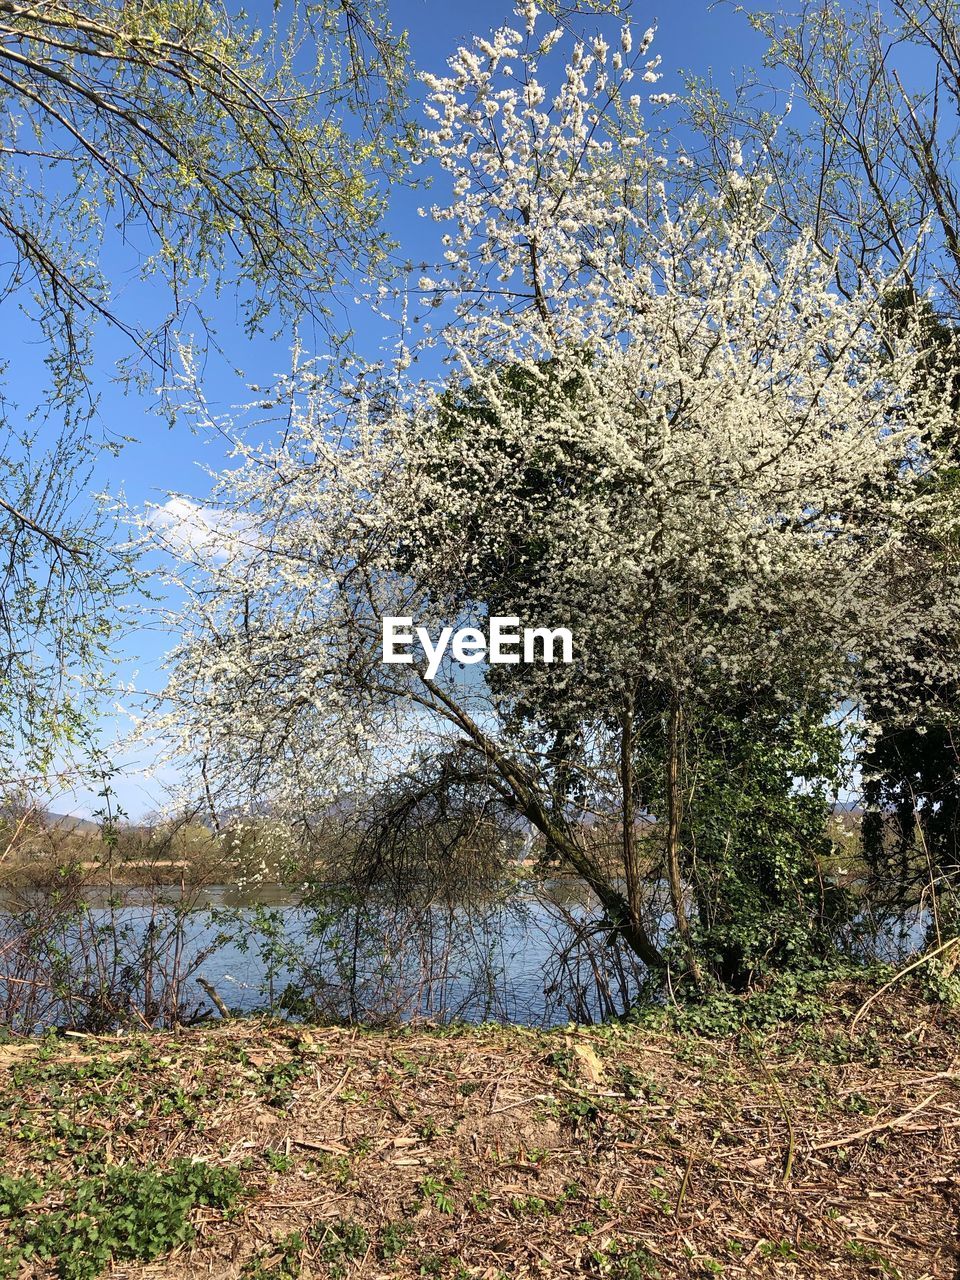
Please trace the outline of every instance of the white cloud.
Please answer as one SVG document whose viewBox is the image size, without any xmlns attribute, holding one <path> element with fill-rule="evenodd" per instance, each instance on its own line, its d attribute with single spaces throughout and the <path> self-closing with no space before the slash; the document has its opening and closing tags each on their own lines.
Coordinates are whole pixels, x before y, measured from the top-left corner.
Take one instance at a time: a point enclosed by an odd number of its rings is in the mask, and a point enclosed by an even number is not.
<svg viewBox="0 0 960 1280">
<path fill-rule="evenodd" d="M 249 548 L 251 532 L 242 518 L 214 508 L 202 506 L 186 498 L 176 496 L 169 498 L 163 505 L 151 508 L 146 522 L 157 532 L 168 549 L 179 555 L 190 554 L 202 558 L 224 560 L 236 555 L 244 548 Z"/>
</svg>

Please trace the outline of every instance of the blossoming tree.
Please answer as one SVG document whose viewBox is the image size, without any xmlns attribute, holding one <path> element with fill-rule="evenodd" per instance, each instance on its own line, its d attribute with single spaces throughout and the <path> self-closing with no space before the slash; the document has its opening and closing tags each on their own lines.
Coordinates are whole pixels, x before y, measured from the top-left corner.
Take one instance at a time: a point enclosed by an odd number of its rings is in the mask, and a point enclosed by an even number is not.
<svg viewBox="0 0 960 1280">
<path fill-rule="evenodd" d="M 771 260 L 758 202 L 701 197 L 678 208 L 669 193 L 670 164 L 642 128 L 640 98 L 627 87 L 658 79 L 650 31 L 636 42 L 575 44 L 550 91 L 559 33 L 541 34 L 532 5 L 521 22 L 454 54 L 448 75 L 430 79 L 430 151 L 452 177 L 453 203 L 431 211 L 446 230 L 444 271 L 420 281 L 420 293 L 448 320 L 435 335 L 453 370 L 440 387 L 415 383 L 400 369 L 331 379 L 306 366 L 276 391 L 285 421 L 280 443 L 245 442 L 209 500 L 231 533 L 219 558 L 181 548 L 189 603 L 173 664 L 165 724 L 185 754 L 199 757 L 209 796 L 307 819 L 393 783 L 415 795 L 480 797 L 520 816 L 541 834 L 548 853 L 594 891 L 606 924 L 654 970 L 676 953 L 695 980 L 704 977 L 696 943 L 696 829 L 689 821 L 693 732 L 712 707 L 763 698 L 769 727 L 803 713 L 820 722 L 858 703 L 896 651 L 914 655 L 924 627 L 956 628 L 959 595 L 952 566 L 932 550 L 951 518 L 929 477 L 944 406 L 917 378 L 920 329 L 884 327 L 879 303 L 890 282 L 877 276 L 848 298 L 831 288 L 833 266 L 805 236 Z M 383 664 L 382 619 L 409 616 L 428 629 L 481 624 L 489 614 L 516 617 L 526 626 L 570 629 L 575 644 L 572 663 L 491 665 L 460 662 Z M 616 824 L 616 860 L 601 858 L 592 831 Z M 940 579 L 936 600 L 918 585 Z"/>
</svg>

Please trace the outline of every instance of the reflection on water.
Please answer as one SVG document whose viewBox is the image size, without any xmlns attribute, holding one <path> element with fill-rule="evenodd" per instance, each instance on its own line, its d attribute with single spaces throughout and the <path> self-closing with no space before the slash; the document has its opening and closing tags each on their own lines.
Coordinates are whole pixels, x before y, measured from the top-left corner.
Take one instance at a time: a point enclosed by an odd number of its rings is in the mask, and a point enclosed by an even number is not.
<svg viewBox="0 0 960 1280">
<path fill-rule="evenodd" d="M 361 1019 L 496 1021 L 546 1026 L 597 1019 L 628 1006 L 644 975 L 638 966 L 631 980 L 579 955 L 580 932 L 590 917 L 590 903 L 565 884 L 543 894 L 517 893 L 501 903 L 415 909 L 382 906 L 325 911 L 300 906 L 295 897 L 277 889 L 252 901 L 227 886 L 207 890 L 202 903 L 216 921 L 222 918 L 219 908 L 234 908 L 245 927 L 203 961 L 197 975 L 213 985 L 228 1006 L 248 1012 L 280 998 L 295 1012 L 298 995 L 305 999 L 304 1011 L 326 1007 L 333 1016 Z M 195 933 L 192 944 L 202 950 L 216 925 L 210 922 Z"/>
<path fill-rule="evenodd" d="M 59 906 L 49 892 L 37 890 L 0 900 L 0 1022 L 23 1031 L 46 1024 L 105 1027 L 125 1021 L 159 1023 L 188 1022 L 211 1013 L 217 999 L 231 1009 L 246 1012 L 268 1008 L 297 1017 L 367 1021 L 425 1019 L 512 1022 L 543 1026 L 593 1021 L 626 1011 L 640 996 L 646 973 L 636 958 L 593 924 L 593 904 L 578 886 L 558 881 L 467 906 L 402 906 L 367 901 L 361 906 L 335 896 L 306 906 L 293 891 L 277 886 L 258 886 L 255 893 L 224 885 L 192 891 L 185 899 L 178 888 L 133 888 L 83 887 L 83 905 Z M 897 962 L 922 945 L 927 921 L 918 916 L 880 921 L 854 920 L 848 928 L 847 947 L 857 957 Z"/>
</svg>

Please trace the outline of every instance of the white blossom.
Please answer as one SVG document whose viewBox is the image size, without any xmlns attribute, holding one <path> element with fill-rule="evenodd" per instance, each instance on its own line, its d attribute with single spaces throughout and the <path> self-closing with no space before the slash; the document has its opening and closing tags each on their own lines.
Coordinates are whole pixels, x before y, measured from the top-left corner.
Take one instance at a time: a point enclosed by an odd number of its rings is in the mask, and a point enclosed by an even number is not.
<svg viewBox="0 0 960 1280">
<path fill-rule="evenodd" d="M 657 690 L 645 712 L 657 724 L 664 697 L 705 701 L 718 686 L 755 690 L 789 672 L 789 693 L 838 710 L 859 702 L 893 656 L 909 657 L 927 628 L 960 628 L 956 567 L 944 554 L 958 522 L 935 482 L 941 462 L 932 444 L 951 422 L 950 407 L 930 386 L 919 329 L 884 330 L 881 301 L 898 279 L 878 272 L 848 298 L 835 290 L 835 266 L 805 233 L 771 260 L 763 198 L 728 202 L 723 194 L 677 205 L 638 118 L 591 120 L 594 57 L 575 44 L 555 95 L 538 78 L 539 49 L 516 50 L 517 34 L 506 28 L 490 39 L 491 57 L 461 48 L 450 61 L 450 75 L 428 80 L 434 121 L 424 140 L 449 181 L 450 203 L 435 207 L 450 273 L 419 278 L 419 288 L 450 294 L 454 319 L 437 333 L 450 375 L 442 387 L 359 365 L 334 375 L 302 362 L 270 395 L 283 423 L 272 441 L 252 443 L 240 432 L 234 460 L 203 501 L 203 512 L 243 513 L 245 551 L 212 558 L 184 545 L 177 579 L 188 600 L 171 668 L 165 729 L 182 755 L 203 758 L 206 784 L 237 803 L 252 794 L 292 820 L 435 764 L 490 778 L 494 792 L 540 823 L 552 792 L 548 725 L 512 714 L 515 706 L 560 706 L 575 731 L 596 812 L 617 809 L 619 719 L 629 693 Z M 378 660 L 382 618 L 413 616 L 426 628 L 477 623 L 493 601 L 531 626 L 569 627 L 576 655 L 570 667 L 508 668 L 505 677 L 447 662 L 432 681 L 419 665 L 385 666 Z M 508 55 L 524 68 L 501 87 L 489 64 Z"/>
</svg>

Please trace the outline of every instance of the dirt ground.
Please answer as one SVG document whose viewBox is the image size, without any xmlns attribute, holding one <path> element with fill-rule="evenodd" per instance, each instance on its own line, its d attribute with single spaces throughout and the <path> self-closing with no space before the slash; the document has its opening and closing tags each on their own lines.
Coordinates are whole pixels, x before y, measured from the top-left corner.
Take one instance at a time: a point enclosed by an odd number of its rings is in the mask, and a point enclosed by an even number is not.
<svg viewBox="0 0 960 1280">
<path fill-rule="evenodd" d="M 191 1202 L 183 1231 L 161 1225 L 149 1247 L 132 1246 L 106 1262 L 105 1273 L 118 1277 L 570 1277 L 898 1277 L 902 1280 L 958 1280 L 960 1269 L 960 1014 L 895 991 L 863 1008 L 866 992 L 844 986 L 822 1021 L 720 1039 L 641 1025 L 545 1032 L 514 1028 L 362 1030 L 247 1021 L 144 1036 L 66 1037 L 0 1047 L 0 1141 L 7 1194 L 0 1195 L 0 1238 L 8 1247 L 5 1275 L 82 1277 L 92 1243 L 67 1249 L 71 1231 L 95 1242 L 97 1202 L 76 1197 L 118 1168 L 227 1170 L 236 1185 L 228 1204 Z M 16 1196 L 24 1178 L 34 1178 L 37 1190 Z"/>
</svg>

